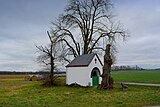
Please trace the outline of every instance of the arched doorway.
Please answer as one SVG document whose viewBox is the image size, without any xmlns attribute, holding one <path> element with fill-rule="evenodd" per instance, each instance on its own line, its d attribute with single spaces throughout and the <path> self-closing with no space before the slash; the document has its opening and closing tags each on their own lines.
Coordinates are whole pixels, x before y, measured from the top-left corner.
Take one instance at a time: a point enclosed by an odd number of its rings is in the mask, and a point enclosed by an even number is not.
<svg viewBox="0 0 160 107">
<path fill-rule="evenodd" d="M 91 73 L 92 82 L 92 86 L 98 86 L 99 85 L 99 81 L 100 71 L 96 66 L 95 69 L 94 67 Z"/>
</svg>

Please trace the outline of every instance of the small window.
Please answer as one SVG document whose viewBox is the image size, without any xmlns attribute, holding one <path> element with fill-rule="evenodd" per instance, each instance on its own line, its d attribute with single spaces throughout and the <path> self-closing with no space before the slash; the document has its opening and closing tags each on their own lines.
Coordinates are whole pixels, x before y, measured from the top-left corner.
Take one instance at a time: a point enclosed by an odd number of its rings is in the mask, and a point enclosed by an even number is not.
<svg viewBox="0 0 160 107">
<path fill-rule="evenodd" d="M 95 65 L 97 63 L 97 59 L 95 57 Z"/>
</svg>

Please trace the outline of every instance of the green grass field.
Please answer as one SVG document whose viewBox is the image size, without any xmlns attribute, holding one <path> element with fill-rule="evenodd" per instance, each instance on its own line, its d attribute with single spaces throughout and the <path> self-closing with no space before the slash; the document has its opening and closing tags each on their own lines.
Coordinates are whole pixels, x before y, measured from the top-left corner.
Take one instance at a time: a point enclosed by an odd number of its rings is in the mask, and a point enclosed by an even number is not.
<svg viewBox="0 0 160 107">
<path fill-rule="evenodd" d="M 115 81 L 117 82 L 122 81 L 133 82 L 137 82 L 152 83 L 159 83 L 160 85 L 160 71 L 158 70 L 142 70 L 138 71 L 136 70 L 132 70 L 130 71 L 118 71 L 112 72 L 112 75 Z"/>
<path fill-rule="evenodd" d="M 139 86 L 129 85 L 129 89 L 128 91 L 124 91 L 122 90 L 120 85 L 119 84 L 115 84 L 114 86 L 114 90 L 108 91 L 103 90 L 99 90 L 95 88 L 89 88 L 71 87 L 65 86 L 65 77 L 61 78 L 61 82 L 62 86 L 48 87 L 42 87 L 40 81 L 33 81 L 35 82 L 28 81 L 24 81 L 24 75 L 18 76 L 20 75 L 0 75 L 0 107 L 136 107 L 160 105 L 160 87 L 155 87 Z M 127 75 L 127 73 L 123 72 L 114 72 L 113 75 L 116 81 L 121 80 L 128 80 L 132 79 L 124 76 L 125 73 Z M 119 78 L 117 74 L 117 73 L 119 73 Z M 122 73 L 124 73 L 122 76 L 120 75 Z"/>
</svg>

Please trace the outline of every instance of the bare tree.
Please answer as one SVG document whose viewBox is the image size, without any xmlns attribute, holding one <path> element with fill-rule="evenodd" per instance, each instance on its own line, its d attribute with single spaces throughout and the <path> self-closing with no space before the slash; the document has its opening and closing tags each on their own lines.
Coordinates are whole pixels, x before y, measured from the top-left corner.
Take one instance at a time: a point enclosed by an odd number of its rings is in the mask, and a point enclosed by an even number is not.
<svg viewBox="0 0 160 107">
<path fill-rule="evenodd" d="M 74 57 L 76 57 L 83 54 L 89 54 L 94 53 L 101 52 L 105 51 L 104 62 L 103 70 L 103 74 L 101 75 L 102 79 L 102 83 L 100 87 L 102 89 L 109 89 L 113 88 L 113 79 L 112 79 L 110 74 L 111 70 L 111 66 L 115 61 L 115 57 L 113 51 L 113 46 L 116 42 L 118 40 L 122 38 L 124 39 L 127 35 L 125 31 L 123 29 L 119 22 L 115 21 L 113 13 L 111 9 L 112 8 L 112 4 L 110 0 L 70 0 L 69 4 L 68 5 L 65 10 L 65 13 L 60 16 L 57 20 L 57 21 L 52 23 L 53 25 L 54 30 L 52 30 L 52 33 L 61 36 L 61 40 L 65 45 L 66 43 L 65 51 L 66 49 L 64 56 L 65 60 L 69 62 L 69 61 L 66 56 L 71 53 Z M 104 49 L 104 45 L 106 45 L 106 49 Z"/>
<path fill-rule="evenodd" d="M 53 23 L 54 30 L 51 31 L 56 34 L 63 37 L 60 39 L 62 40 L 65 45 L 66 43 L 66 55 L 67 55 L 69 51 L 71 53 L 76 57 L 82 54 L 88 54 L 103 50 L 104 51 L 105 50 L 103 47 L 103 41 L 105 37 L 105 43 L 112 43 L 116 41 L 116 37 L 118 36 L 125 37 L 126 35 L 125 31 L 124 31 L 120 25 L 120 23 L 113 20 L 113 17 L 111 9 L 112 8 L 112 4 L 110 0 L 70 0 L 69 4 L 68 5 L 65 10 L 65 13 L 60 16 L 57 21 Z"/>
<path fill-rule="evenodd" d="M 54 78 L 55 80 L 54 76 L 55 64 L 55 58 L 56 60 L 59 56 L 58 55 L 59 50 L 60 52 L 59 48 L 60 49 L 58 45 L 59 45 L 59 36 L 55 35 L 51 36 L 47 30 L 47 34 L 49 39 L 49 45 L 47 46 L 36 46 L 39 51 L 40 51 L 41 55 L 37 58 L 39 62 L 42 62 L 50 71 L 50 77 L 49 75 L 50 81 L 49 80 L 50 84 L 50 85 L 54 85 Z"/>
</svg>

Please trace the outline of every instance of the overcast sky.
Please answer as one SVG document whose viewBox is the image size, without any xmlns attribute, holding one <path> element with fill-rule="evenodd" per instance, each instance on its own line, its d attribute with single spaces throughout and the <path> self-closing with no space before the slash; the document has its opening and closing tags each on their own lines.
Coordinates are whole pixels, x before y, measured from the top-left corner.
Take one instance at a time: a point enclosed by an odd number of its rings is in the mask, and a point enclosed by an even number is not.
<svg viewBox="0 0 160 107">
<path fill-rule="evenodd" d="M 50 21 L 54 21 L 57 18 L 59 14 L 63 13 L 64 8 L 67 4 L 68 0 L 0 0 L 0 70 L 7 70 L 24 71 L 33 70 L 35 71 L 40 69 L 36 61 L 36 57 L 38 53 L 36 53 L 37 49 L 35 48 L 35 44 L 39 45 L 40 44 L 46 44 L 48 40 L 46 37 L 46 31 L 50 29 L 51 25 Z M 117 53 L 117 65 L 139 65 L 145 68 L 153 68 L 160 67 L 160 34 L 160 0 L 113 0 L 114 6 L 114 12 L 117 16 L 117 20 L 120 20 L 124 28 L 127 29 L 130 34 L 130 36 L 125 43 L 122 43 L 117 46 L 119 53 Z"/>
</svg>

